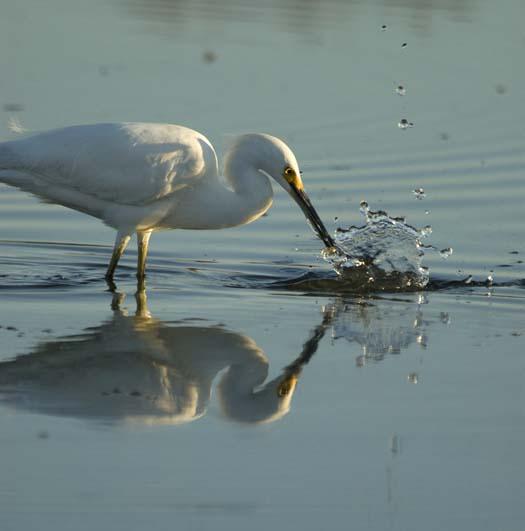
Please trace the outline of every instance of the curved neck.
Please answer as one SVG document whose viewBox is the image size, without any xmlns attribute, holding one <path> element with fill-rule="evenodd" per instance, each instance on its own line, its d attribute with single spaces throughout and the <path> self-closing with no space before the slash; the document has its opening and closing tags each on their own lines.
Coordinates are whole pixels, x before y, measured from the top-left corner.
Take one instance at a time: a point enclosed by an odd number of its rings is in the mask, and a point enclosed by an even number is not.
<svg viewBox="0 0 525 531">
<path fill-rule="evenodd" d="M 209 175 L 193 186 L 187 188 L 179 194 L 180 199 L 168 219 L 178 228 L 185 229 L 218 229 L 237 226 L 252 222 L 264 214 L 271 206 L 273 199 L 273 191 L 269 178 L 253 166 L 241 165 L 233 167 L 229 166 L 226 175 L 222 178 L 216 175 Z M 206 212 L 206 216 L 202 216 L 202 212 Z"/>
<path fill-rule="evenodd" d="M 290 392 L 284 395 L 278 392 L 284 380 L 282 375 L 264 384 L 268 371 L 268 365 L 260 364 L 246 363 L 244 364 L 234 364 L 225 372 L 217 386 L 217 393 L 223 413 L 229 418 L 238 422 L 251 423 L 270 422 L 276 420 L 286 414 L 289 410 L 295 384 L 293 383 Z"/>
<path fill-rule="evenodd" d="M 249 165 L 240 160 L 238 164 L 229 164 L 225 169 L 225 174 L 223 178 L 227 186 L 226 191 L 232 193 L 234 197 L 229 196 L 225 198 L 225 210 L 229 211 L 229 216 L 233 226 L 248 223 L 258 218 L 270 208 L 273 200 L 273 190 L 269 178 L 253 165 Z M 224 182 L 219 182 L 224 188 Z"/>
</svg>

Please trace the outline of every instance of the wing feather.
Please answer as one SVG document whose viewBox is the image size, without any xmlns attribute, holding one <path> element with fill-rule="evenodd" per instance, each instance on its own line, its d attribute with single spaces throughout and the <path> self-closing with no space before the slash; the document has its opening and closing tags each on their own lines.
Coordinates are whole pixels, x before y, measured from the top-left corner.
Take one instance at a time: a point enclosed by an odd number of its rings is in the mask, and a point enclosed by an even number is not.
<svg viewBox="0 0 525 531">
<path fill-rule="evenodd" d="M 9 152 L 9 156 L 0 157 L 0 168 L 30 173 L 50 185 L 79 192 L 97 199 L 120 204 L 141 206 L 162 198 L 183 187 L 190 186 L 211 173 L 217 175 L 217 159 L 212 146 L 204 136 L 197 132 L 181 126 L 166 124 L 116 123 L 75 126 L 46 132 L 24 139 L 2 144 L 4 154 Z"/>
</svg>

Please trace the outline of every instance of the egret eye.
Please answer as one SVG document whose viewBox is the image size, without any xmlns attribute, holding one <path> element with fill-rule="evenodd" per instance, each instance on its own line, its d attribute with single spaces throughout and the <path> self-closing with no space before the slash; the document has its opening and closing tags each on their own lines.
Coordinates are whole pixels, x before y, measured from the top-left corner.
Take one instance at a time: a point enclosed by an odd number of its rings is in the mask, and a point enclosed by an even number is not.
<svg viewBox="0 0 525 531">
<path fill-rule="evenodd" d="M 290 184 L 294 182 L 296 178 L 296 174 L 293 168 L 290 167 L 286 167 L 283 173 L 283 175 L 286 181 Z"/>
</svg>

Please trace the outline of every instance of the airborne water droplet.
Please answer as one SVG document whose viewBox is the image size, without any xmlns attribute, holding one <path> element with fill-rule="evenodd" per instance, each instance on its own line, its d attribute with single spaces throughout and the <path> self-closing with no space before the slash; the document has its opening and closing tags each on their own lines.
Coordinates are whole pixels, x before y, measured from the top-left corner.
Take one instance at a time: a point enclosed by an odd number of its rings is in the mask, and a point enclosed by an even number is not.
<svg viewBox="0 0 525 531">
<path fill-rule="evenodd" d="M 407 95 L 406 94 L 406 88 L 402 85 L 398 85 L 395 89 L 395 91 L 398 95 L 403 96 Z"/>
<path fill-rule="evenodd" d="M 421 200 L 426 197 L 426 195 L 424 189 L 420 187 L 413 190 L 413 193 L 416 198 L 416 199 Z"/>
<path fill-rule="evenodd" d="M 452 255 L 453 253 L 453 249 L 450 247 L 439 250 L 439 253 L 441 257 L 441 258 L 446 259 Z"/>
<path fill-rule="evenodd" d="M 487 277 L 487 283 L 489 286 L 492 285 L 493 281 L 493 270 L 489 271 L 489 275 Z"/>
<path fill-rule="evenodd" d="M 398 123 L 398 127 L 403 130 L 405 130 L 414 126 L 414 123 L 412 122 L 407 121 L 409 120 L 402 118 Z"/>
</svg>

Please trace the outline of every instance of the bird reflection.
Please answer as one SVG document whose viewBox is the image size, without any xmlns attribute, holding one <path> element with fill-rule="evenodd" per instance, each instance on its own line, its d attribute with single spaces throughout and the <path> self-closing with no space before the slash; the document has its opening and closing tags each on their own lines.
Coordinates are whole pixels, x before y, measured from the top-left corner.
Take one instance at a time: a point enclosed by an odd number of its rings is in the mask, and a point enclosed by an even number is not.
<svg viewBox="0 0 525 531">
<path fill-rule="evenodd" d="M 244 423 L 273 422 L 288 413 L 300 373 L 315 352 L 331 321 L 331 314 L 324 314 L 322 323 L 315 329 L 298 357 L 275 378 L 265 383 L 268 374 L 269 362 L 263 351 L 246 335 L 231 331 L 221 326 L 198 326 L 190 321 L 169 324 L 153 318 L 148 310 L 145 291 L 137 293 L 137 309 L 135 315 L 129 317 L 121 308 L 123 295 L 114 293 L 112 318 L 98 327 L 85 329 L 82 334 L 60 338 L 38 345 L 33 352 L 0 364 L 0 401 L 12 407 L 44 414 L 96 419 L 109 422 L 123 421 L 147 424 L 176 424 L 190 422 L 205 415 L 210 398 L 213 380 L 221 373 L 216 389 L 220 406 L 227 418 Z"/>
<path fill-rule="evenodd" d="M 278 420 L 288 413 L 298 380 L 305 366 L 316 352 L 326 332 L 331 329 L 333 342 L 342 339 L 360 347 L 356 357 L 357 367 L 383 360 L 387 355 L 398 354 L 415 344 L 424 349 L 429 341 L 428 329 L 436 323 L 448 326 L 451 317 L 444 313 L 431 317 L 423 315 L 424 296 L 402 300 L 387 300 L 364 298 L 337 298 L 323 308 L 320 324 L 311 331 L 299 355 L 276 377 L 267 381 L 270 360 L 250 337 L 218 325 L 207 325 L 191 319 L 168 324 L 152 317 L 147 306 L 145 291 L 141 290 L 136 295 L 137 305 L 135 315 L 128 315 L 121 309 L 123 296 L 116 291 L 112 302 L 113 316 L 99 326 L 85 329 L 81 334 L 60 338 L 40 344 L 30 353 L 0 364 L 0 402 L 12 407 L 43 414 L 60 415 L 110 422 L 134 422 L 146 424 L 178 424 L 193 421 L 206 414 L 214 382 L 218 403 L 226 418 L 243 423 L 263 423 Z"/>
</svg>

